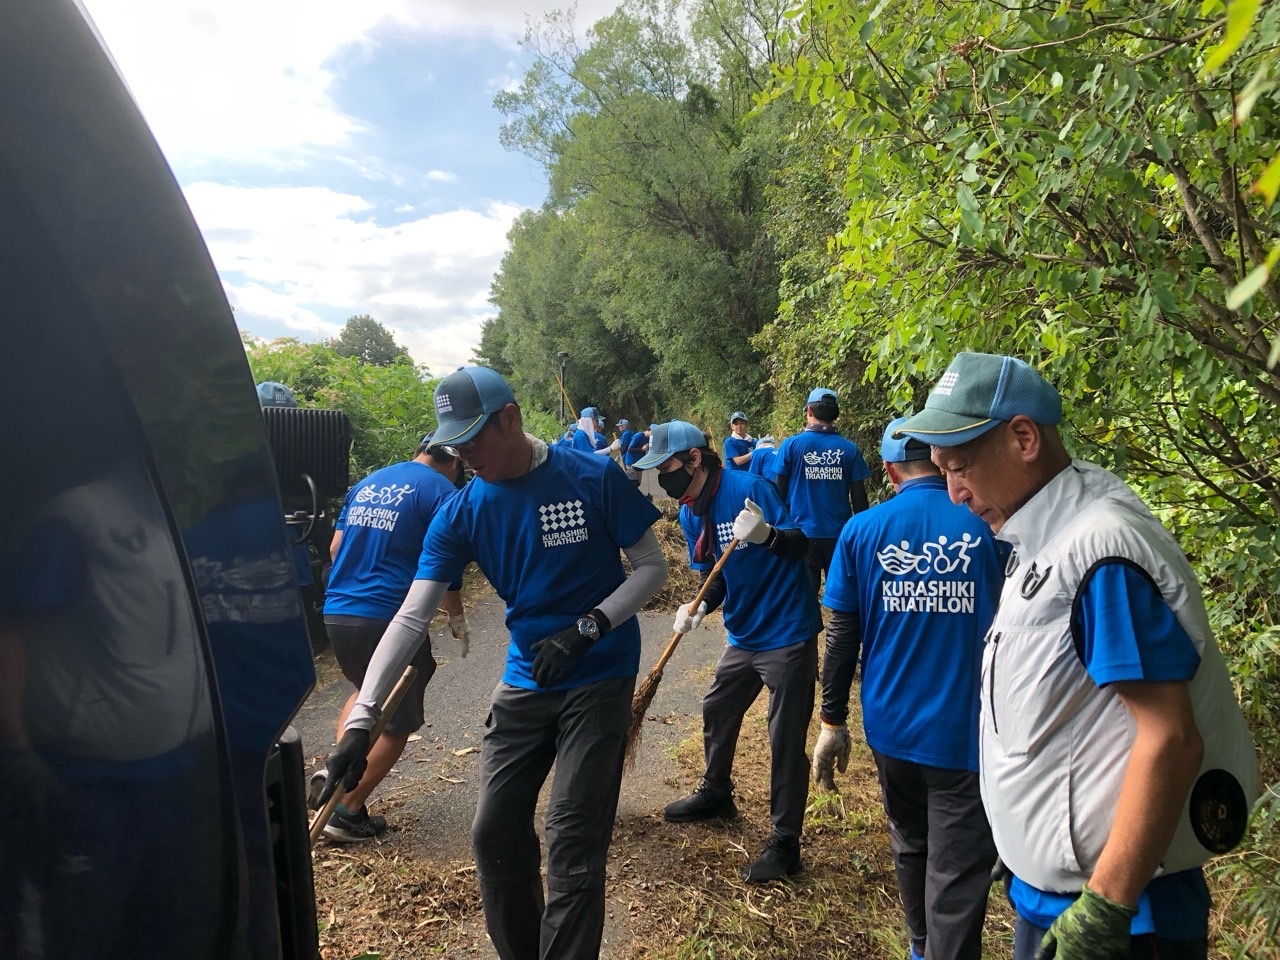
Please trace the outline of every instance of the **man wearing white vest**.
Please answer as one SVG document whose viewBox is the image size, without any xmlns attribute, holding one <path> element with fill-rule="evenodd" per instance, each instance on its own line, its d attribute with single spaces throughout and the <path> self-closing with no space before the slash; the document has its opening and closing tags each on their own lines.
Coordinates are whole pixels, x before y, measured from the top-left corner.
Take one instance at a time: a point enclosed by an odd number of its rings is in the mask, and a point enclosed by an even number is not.
<svg viewBox="0 0 1280 960">
<path fill-rule="evenodd" d="M 1257 759 L 1192 571 L 1173 538 L 1125 483 L 1100 467 L 1070 459 L 1057 429 L 1063 408 L 1057 391 L 1025 362 L 1006 356 L 966 353 L 957 355 L 925 403 L 897 432 L 930 444 L 954 502 L 965 504 L 1011 547 L 1001 601 L 983 650 L 979 779 L 999 856 L 1012 873 L 1008 893 L 1017 912 L 1014 960 L 1129 960 L 1206 958 L 1209 895 L 1200 865 L 1240 842 L 1257 789 Z"/>
</svg>

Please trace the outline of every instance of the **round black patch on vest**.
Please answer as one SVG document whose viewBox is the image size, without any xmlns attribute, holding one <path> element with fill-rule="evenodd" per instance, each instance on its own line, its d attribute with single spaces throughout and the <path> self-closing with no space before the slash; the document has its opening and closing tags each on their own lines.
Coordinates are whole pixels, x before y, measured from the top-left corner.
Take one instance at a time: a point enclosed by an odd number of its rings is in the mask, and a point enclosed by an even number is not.
<svg viewBox="0 0 1280 960">
<path fill-rule="evenodd" d="M 1198 841 L 1208 850 L 1216 854 L 1225 853 L 1237 846 L 1245 834 L 1249 817 L 1249 805 L 1242 787 L 1235 777 L 1226 770 L 1212 768 L 1198 778 L 1190 794 L 1189 813 L 1192 829 Z"/>
</svg>

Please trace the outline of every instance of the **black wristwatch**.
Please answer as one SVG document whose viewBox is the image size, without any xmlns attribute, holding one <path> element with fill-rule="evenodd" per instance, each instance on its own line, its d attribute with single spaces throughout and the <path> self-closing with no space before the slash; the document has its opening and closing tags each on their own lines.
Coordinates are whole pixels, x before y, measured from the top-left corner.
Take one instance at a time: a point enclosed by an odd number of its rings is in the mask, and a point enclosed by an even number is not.
<svg viewBox="0 0 1280 960">
<path fill-rule="evenodd" d="M 591 612 L 579 618 L 575 624 L 580 635 L 588 639 L 593 643 L 608 630 L 611 626 L 606 616 L 597 609 L 593 609 Z"/>
</svg>

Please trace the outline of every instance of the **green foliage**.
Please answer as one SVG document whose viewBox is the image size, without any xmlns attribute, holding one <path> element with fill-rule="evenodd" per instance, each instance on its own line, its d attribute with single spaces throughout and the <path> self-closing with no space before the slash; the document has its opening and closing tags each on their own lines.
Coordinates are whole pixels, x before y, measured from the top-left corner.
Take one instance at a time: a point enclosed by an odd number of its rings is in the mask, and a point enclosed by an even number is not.
<svg viewBox="0 0 1280 960">
<path fill-rule="evenodd" d="M 487 359 L 501 358 L 538 401 L 558 405 L 554 375 L 556 351 L 569 351 L 569 394 L 576 405 L 595 404 L 633 419 L 678 416 L 719 418 L 761 392 L 762 357 L 749 341 L 775 314 L 777 293 L 776 254 L 767 235 L 764 193 L 790 106 L 751 115 L 752 98 L 767 80 L 773 29 L 781 22 L 782 0 L 740 0 L 682 3 L 677 0 L 631 0 L 590 28 L 590 47 L 578 48 L 569 17 L 552 13 L 531 30 L 524 42 L 538 57 L 518 91 L 500 95 L 495 103 L 507 118 L 502 142 L 545 163 L 551 183 L 547 206 L 519 221 L 492 293 L 499 310 L 481 347 Z"/>
<path fill-rule="evenodd" d="M 256 383 L 271 379 L 286 384 L 294 391 L 301 406 L 342 409 L 352 423 L 352 477 L 362 477 L 373 470 L 409 458 L 425 433 L 435 428 L 436 418 L 432 397 L 437 380 L 430 379 L 426 369 L 402 362 L 381 366 L 341 355 L 328 345 L 283 338 L 267 343 L 247 341 L 246 353 Z"/>
<path fill-rule="evenodd" d="M 412 363 L 406 349 L 395 341 L 391 332 L 381 324 L 368 315 L 357 315 L 348 318 L 341 332 L 330 344 L 333 350 L 341 356 L 354 358 L 365 364 L 387 366 L 395 362 Z"/>
<path fill-rule="evenodd" d="M 1218 633 L 1265 757 L 1275 758 L 1280 717 L 1275 661 L 1280 585 L 1275 519 L 1280 503 L 1280 377 L 1270 366 L 1280 293 L 1269 273 L 1278 239 L 1272 193 L 1248 189 L 1269 168 L 1279 117 L 1266 84 L 1245 83 L 1280 40 L 1280 7 L 1266 4 L 1243 35 L 1220 3 L 924 1 L 910 6 L 812 0 L 793 11 L 767 100 L 788 99 L 808 110 L 783 180 L 818 201 L 811 207 L 787 197 L 774 204 L 774 230 L 785 252 L 780 316 L 756 338 L 780 359 L 776 383 L 828 369 L 876 393 L 896 412 L 916 405 L 956 351 L 969 349 L 1022 355 L 1042 369 L 1063 392 L 1076 453 L 1118 469 L 1153 504 L 1197 565 Z M 1206 59 L 1229 20 L 1237 51 L 1230 72 L 1205 75 Z M 1241 862 L 1262 865 L 1279 844 L 1273 828 Z M 823 233 L 806 236 L 804 218 L 816 208 Z M 1241 98 L 1249 100 L 1249 123 L 1236 124 Z"/>
</svg>

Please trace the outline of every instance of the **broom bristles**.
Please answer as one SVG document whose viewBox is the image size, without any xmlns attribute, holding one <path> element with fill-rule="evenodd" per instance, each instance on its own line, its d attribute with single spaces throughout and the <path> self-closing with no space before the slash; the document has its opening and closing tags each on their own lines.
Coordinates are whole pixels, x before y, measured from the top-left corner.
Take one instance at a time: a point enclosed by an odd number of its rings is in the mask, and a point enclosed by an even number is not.
<svg viewBox="0 0 1280 960">
<path fill-rule="evenodd" d="M 643 724 L 663 675 L 663 669 L 660 665 L 650 672 L 642 682 L 633 697 L 631 722 L 627 735 L 625 762 L 628 768 L 634 766 L 637 748 L 643 732 Z"/>
</svg>

